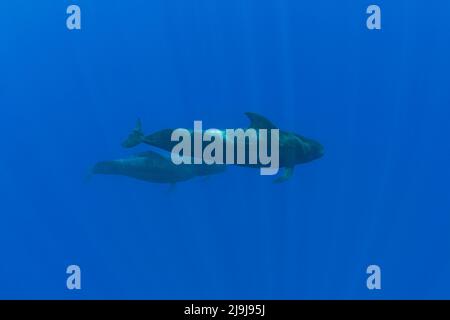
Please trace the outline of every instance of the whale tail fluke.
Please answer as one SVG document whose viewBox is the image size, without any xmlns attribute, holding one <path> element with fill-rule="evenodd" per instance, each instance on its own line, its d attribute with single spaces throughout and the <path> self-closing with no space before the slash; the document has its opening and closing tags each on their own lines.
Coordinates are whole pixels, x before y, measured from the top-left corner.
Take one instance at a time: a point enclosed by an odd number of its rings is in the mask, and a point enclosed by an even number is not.
<svg viewBox="0 0 450 320">
<path fill-rule="evenodd" d="M 84 174 L 83 179 L 83 183 L 86 184 L 90 183 L 94 175 L 98 173 L 99 172 L 96 172 L 97 163 L 96 165 L 88 169 L 88 171 Z"/>
<path fill-rule="evenodd" d="M 83 183 L 86 184 L 87 184 L 91 181 L 94 174 L 95 173 L 91 170 L 90 170 L 84 175 L 83 179 Z"/>
<path fill-rule="evenodd" d="M 138 117 L 135 127 L 124 142 L 122 142 L 122 146 L 125 148 L 130 148 L 135 146 L 141 143 L 143 139 L 144 135 L 142 129 L 142 124 L 140 119 Z"/>
</svg>

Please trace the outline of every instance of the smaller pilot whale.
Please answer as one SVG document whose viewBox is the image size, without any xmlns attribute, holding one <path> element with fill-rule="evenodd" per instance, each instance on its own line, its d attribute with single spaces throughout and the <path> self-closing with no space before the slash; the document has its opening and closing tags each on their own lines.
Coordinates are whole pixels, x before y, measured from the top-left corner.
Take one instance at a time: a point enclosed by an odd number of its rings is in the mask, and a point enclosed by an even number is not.
<svg viewBox="0 0 450 320">
<path fill-rule="evenodd" d="M 140 180 L 156 183 L 168 183 L 172 184 L 183 181 L 189 180 L 199 176 L 205 176 L 220 173 L 225 170 L 225 166 L 215 165 L 187 165 L 183 164 L 177 165 L 172 162 L 171 159 L 153 151 L 148 151 L 126 158 L 99 162 L 92 168 L 92 174 L 120 175 L 134 178 Z"/>
</svg>

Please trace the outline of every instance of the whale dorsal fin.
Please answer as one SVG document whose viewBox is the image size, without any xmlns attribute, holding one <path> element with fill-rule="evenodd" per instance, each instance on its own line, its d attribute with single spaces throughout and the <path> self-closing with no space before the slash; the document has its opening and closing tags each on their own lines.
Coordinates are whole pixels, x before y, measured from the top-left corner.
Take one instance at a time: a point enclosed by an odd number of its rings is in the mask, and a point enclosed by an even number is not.
<svg viewBox="0 0 450 320">
<path fill-rule="evenodd" d="M 277 129 L 277 126 L 276 126 L 269 120 L 263 116 L 260 115 L 256 113 L 250 112 L 246 112 L 245 114 L 249 119 L 251 123 L 250 124 L 249 128 L 260 129 Z"/>
</svg>

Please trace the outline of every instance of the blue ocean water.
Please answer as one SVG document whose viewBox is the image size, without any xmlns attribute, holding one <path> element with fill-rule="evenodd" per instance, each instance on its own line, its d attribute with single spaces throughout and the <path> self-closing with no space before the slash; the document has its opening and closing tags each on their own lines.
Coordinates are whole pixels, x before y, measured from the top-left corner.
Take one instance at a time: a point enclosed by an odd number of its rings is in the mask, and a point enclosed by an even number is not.
<svg viewBox="0 0 450 320">
<path fill-rule="evenodd" d="M 450 298 L 450 167 L 450 107 L 450 3 L 443 1 L 360 1 L 238 0 L 216 1 L 154 0 L 3 1 L 0 5 L 0 134 L 2 142 L 0 165 L 0 298 L 57 299 L 359 299 Z M 280 127 L 319 140 L 325 147 L 325 156 L 317 161 L 297 166 L 293 178 L 283 184 L 272 184 L 274 177 L 260 176 L 257 169 L 229 167 L 225 174 L 180 183 L 174 188 L 115 176 L 96 176 L 86 183 L 85 178 L 96 161 L 123 157 L 149 148 L 123 149 L 120 144 L 141 117 L 145 133 L 171 127 L 192 127 L 194 120 L 202 120 L 205 127 L 238 128 L 247 126 L 246 110 L 261 113 Z M 373 3 L 382 9 L 382 30 L 366 29 L 366 8 Z M 81 7 L 82 30 L 66 29 L 66 8 L 73 3 Z M 78 264 L 82 272 L 82 290 L 66 289 L 67 265 Z M 366 267 L 373 264 L 380 265 L 382 290 L 366 289 Z"/>
</svg>

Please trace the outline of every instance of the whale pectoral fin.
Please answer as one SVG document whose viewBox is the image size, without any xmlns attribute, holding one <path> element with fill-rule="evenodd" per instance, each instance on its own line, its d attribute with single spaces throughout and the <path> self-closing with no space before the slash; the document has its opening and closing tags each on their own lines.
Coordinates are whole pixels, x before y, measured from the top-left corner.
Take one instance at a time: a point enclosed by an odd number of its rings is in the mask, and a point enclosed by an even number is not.
<svg viewBox="0 0 450 320">
<path fill-rule="evenodd" d="M 284 170 L 283 175 L 281 175 L 274 180 L 274 183 L 281 183 L 286 181 L 290 179 L 292 176 L 294 172 L 294 167 L 286 167 Z"/>
<path fill-rule="evenodd" d="M 170 183 L 168 191 L 168 193 L 172 193 L 175 192 L 176 188 L 176 183 L 174 182 L 172 183 Z"/>
<path fill-rule="evenodd" d="M 251 112 L 246 112 L 245 114 L 249 119 L 251 123 L 250 124 L 249 128 L 260 129 L 277 129 L 277 128 L 271 121 L 264 117 L 258 114 Z"/>
</svg>

